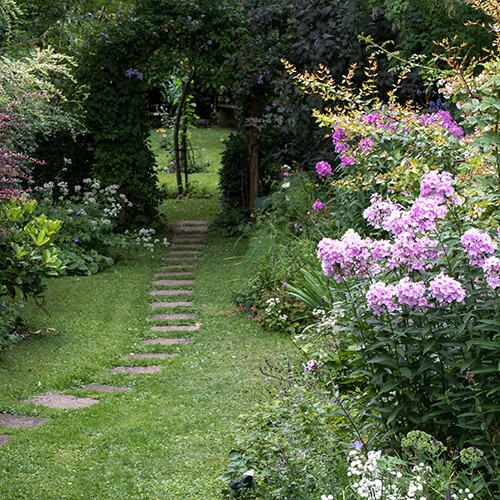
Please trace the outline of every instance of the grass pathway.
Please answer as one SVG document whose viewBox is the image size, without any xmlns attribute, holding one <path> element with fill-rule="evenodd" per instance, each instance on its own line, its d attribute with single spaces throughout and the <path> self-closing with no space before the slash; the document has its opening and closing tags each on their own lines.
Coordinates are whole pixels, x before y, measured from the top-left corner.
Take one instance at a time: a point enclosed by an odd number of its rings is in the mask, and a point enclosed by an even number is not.
<svg viewBox="0 0 500 500">
<path fill-rule="evenodd" d="M 138 255 L 97 276 L 60 278 L 50 283 L 46 305 L 49 315 L 31 310 L 32 321 L 43 328 L 40 334 L 0 354 L 0 412 L 51 420 L 36 427 L 19 429 L 0 426 L 0 434 L 8 436 L 7 442 L 0 447 L 0 499 L 153 499 L 157 500 L 218 499 L 224 486 L 215 478 L 222 473 L 237 433 L 240 413 L 250 412 L 254 403 L 266 396 L 266 386 L 259 369 L 267 359 L 287 359 L 295 355 L 287 338 L 265 332 L 236 313 L 230 301 L 232 291 L 238 288 L 246 274 L 241 264 L 246 242 L 224 238 L 214 233 L 209 235 L 207 248 L 196 257 L 196 267 L 173 268 L 187 264 L 162 259 L 163 255 Z M 99 403 L 86 408 L 65 410 L 27 403 L 28 398 L 50 391 L 98 399 Z M 184 292 L 173 295 L 153 295 L 151 291 L 173 289 L 172 285 L 151 285 L 151 281 L 189 281 L 186 276 L 154 276 L 158 273 L 192 272 L 194 284 L 181 285 Z M 171 326 L 172 322 L 192 329 L 181 333 L 193 342 L 169 345 L 144 342 L 156 337 L 180 337 L 179 333 L 153 330 L 162 326 Z M 162 366 L 156 374 L 110 373 L 116 366 Z M 164 258 L 169 259 L 197 250 L 178 241 Z M 98 392 L 90 384 L 128 388 L 132 390 Z M 182 319 L 160 318 L 157 314 L 195 314 Z M 165 359 L 137 356 L 141 354 L 171 354 Z"/>
</svg>

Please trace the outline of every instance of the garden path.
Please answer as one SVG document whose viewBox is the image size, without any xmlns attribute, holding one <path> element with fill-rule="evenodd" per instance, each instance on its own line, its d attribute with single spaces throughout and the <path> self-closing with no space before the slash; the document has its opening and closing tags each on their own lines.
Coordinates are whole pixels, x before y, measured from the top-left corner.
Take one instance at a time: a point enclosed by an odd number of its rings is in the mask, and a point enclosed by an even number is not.
<svg viewBox="0 0 500 500">
<path fill-rule="evenodd" d="M 196 314 L 192 312 L 193 302 L 185 298 L 192 295 L 197 261 L 202 257 L 208 232 L 209 220 L 182 220 L 176 222 L 167 254 L 163 259 L 163 265 L 156 274 L 151 283 L 153 288 L 149 293 L 149 303 L 152 312 L 150 318 L 151 322 L 150 337 L 141 341 L 146 351 L 138 353 L 130 353 L 123 358 L 129 362 L 114 368 L 109 372 L 113 374 L 129 374 L 138 375 L 159 373 L 166 365 L 159 362 L 174 357 L 177 353 L 157 352 L 153 346 L 165 347 L 190 343 L 192 339 L 185 333 L 198 330 L 201 326 L 196 321 Z M 97 397 L 81 397 L 77 395 L 54 392 L 48 392 L 29 398 L 25 402 L 57 409 L 76 409 L 88 407 L 99 402 L 98 392 L 120 392 L 133 390 L 129 387 L 95 384 L 87 384 L 81 389 L 97 393 Z M 49 423 L 49 418 L 0 413 L 0 427 L 13 428 L 27 428 Z M 0 434 L 0 446 L 8 441 L 8 435 Z M 141 360 L 141 365 L 134 365 L 133 360 Z M 154 360 L 155 364 L 145 364 L 148 360 Z"/>
</svg>

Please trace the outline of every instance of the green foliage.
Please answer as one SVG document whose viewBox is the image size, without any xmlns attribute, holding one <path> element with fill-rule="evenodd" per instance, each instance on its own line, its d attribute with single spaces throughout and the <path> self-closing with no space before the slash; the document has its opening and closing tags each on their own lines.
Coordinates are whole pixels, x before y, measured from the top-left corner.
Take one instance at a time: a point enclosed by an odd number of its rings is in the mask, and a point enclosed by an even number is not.
<svg viewBox="0 0 500 500">
<path fill-rule="evenodd" d="M 67 183 L 61 181 L 56 184 L 49 182 L 41 186 L 36 186 L 33 191 L 38 200 L 37 212 L 60 219 L 64 223 L 54 242 L 60 250 L 60 257 L 64 264 L 67 273 L 88 275 L 96 273 L 112 265 L 121 251 L 141 245 L 153 251 L 155 244 L 160 242 L 155 236 L 155 230 L 143 228 L 134 233 L 128 231 L 124 233 L 121 225 L 125 209 L 130 203 L 118 185 L 102 186 L 98 180 L 86 178 L 82 183 L 69 188 Z"/>
<path fill-rule="evenodd" d="M 63 271 L 63 264 L 53 244 L 56 234 L 60 230 L 62 222 L 58 220 L 50 220 L 44 215 L 35 216 L 36 201 L 2 200 L 0 208 L 0 337 L 0 350 L 17 338 L 15 334 L 19 323 L 19 310 L 28 298 L 41 298 L 46 288 L 43 279 L 48 276 L 56 276 Z"/>
<path fill-rule="evenodd" d="M 100 31 L 93 34 L 79 56 L 78 81 L 86 89 L 87 97 L 84 103 L 85 113 L 85 123 L 93 137 L 95 160 L 93 171 L 105 184 L 119 184 L 133 205 L 127 210 L 130 223 L 139 218 L 149 220 L 155 217 L 159 196 L 154 158 L 148 146 L 149 126 L 147 107 L 147 86 L 144 75 L 148 58 L 158 42 L 145 24 L 137 21 L 133 13 L 120 13 L 109 22 L 98 27 Z"/>
</svg>

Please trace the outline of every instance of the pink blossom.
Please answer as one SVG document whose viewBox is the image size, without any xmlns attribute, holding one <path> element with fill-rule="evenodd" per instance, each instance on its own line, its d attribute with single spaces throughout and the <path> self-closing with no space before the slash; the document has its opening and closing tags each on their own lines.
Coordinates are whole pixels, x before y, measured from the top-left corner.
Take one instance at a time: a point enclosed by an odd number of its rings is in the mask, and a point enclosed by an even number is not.
<svg viewBox="0 0 500 500">
<path fill-rule="evenodd" d="M 377 282 L 371 285 L 366 295 L 367 305 L 368 309 L 372 310 L 375 315 L 379 316 L 383 313 L 389 313 L 400 309 L 394 299 L 397 294 L 397 290 L 396 286 L 381 282 Z"/>
<path fill-rule="evenodd" d="M 323 203 L 318 199 L 313 203 L 312 208 L 317 211 L 321 211 L 323 208 Z"/>
<path fill-rule="evenodd" d="M 346 168 L 356 163 L 356 161 L 353 157 L 349 156 L 341 156 L 341 158 L 340 158 L 342 166 Z"/>
<path fill-rule="evenodd" d="M 468 257 L 470 265 L 473 265 L 481 267 L 487 258 L 493 255 L 498 245 L 491 238 L 488 233 L 476 228 L 471 228 L 465 232 L 461 239 L 461 242 Z"/>
<path fill-rule="evenodd" d="M 448 172 L 444 171 L 440 173 L 437 170 L 428 172 L 422 177 L 420 189 L 420 197 L 425 198 L 431 198 L 437 201 L 437 203 L 443 204 L 448 200 L 454 205 L 458 204 L 458 199 L 456 196 L 455 191 L 452 185 L 454 181 L 452 174 Z"/>
<path fill-rule="evenodd" d="M 390 216 L 393 211 L 399 210 L 398 206 L 388 199 L 387 200 L 383 200 L 380 194 L 376 193 L 371 196 L 371 203 L 369 207 L 364 210 L 363 216 L 371 226 L 377 229 L 381 228 L 386 218 Z"/>
<path fill-rule="evenodd" d="M 434 198 L 427 198 L 419 197 L 414 202 L 409 214 L 417 225 L 420 232 L 424 232 L 430 230 L 432 231 L 436 229 L 436 220 L 445 218 L 448 210 L 447 210 L 446 205 L 437 203 Z"/>
<path fill-rule="evenodd" d="M 426 290 L 425 283 L 421 281 L 415 282 L 407 277 L 403 277 L 396 286 L 396 292 L 398 300 L 401 305 L 405 305 L 409 307 L 415 307 L 424 308 L 429 306 L 428 300 L 424 297 Z"/>
<path fill-rule="evenodd" d="M 322 178 L 327 175 L 331 175 L 332 173 L 332 168 L 330 164 L 325 161 L 321 161 L 316 163 L 316 171 L 318 175 L 319 178 Z"/>
<path fill-rule="evenodd" d="M 500 288 L 500 259 L 495 256 L 491 256 L 486 259 L 482 267 L 485 275 L 486 280 L 490 288 L 495 289 Z"/>
<path fill-rule="evenodd" d="M 432 297 L 436 299 L 440 306 L 454 302 L 463 303 L 466 296 L 466 291 L 459 282 L 442 272 L 434 278 L 429 284 L 429 289 Z"/>
</svg>

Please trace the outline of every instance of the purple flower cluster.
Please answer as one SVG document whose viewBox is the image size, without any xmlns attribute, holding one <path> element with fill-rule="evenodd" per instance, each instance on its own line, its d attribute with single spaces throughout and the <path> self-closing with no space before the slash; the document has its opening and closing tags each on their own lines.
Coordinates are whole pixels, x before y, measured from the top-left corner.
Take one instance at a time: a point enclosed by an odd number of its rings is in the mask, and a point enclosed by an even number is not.
<svg viewBox="0 0 500 500">
<path fill-rule="evenodd" d="M 331 276 L 338 282 L 353 276 L 366 277 L 378 274 L 380 270 L 379 260 L 386 258 L 390 249 L 390 245 L 384 241 L 374 241 L 369 238 L 364 239 L 357 233 L 350 228 L 340 239 L 323 238 L 318 245 L 318 257 L 322 262 L 322 268 L 325 275 Z"/>
<path fill-rule="evenodd" d="M 323 208 L 323 203 L 318 199 L 313 203 L 312 208 L 313 209 L 316 211 L 321 211 Z"/>
<path fill-rule="evenodd" d="M 388 140 L 413 133 L 423 134 L 427 129 L 431 135 L 447 135 L 456 140 L 463 139 L 464 133 L 460 126 L 453 120 L 451 115 L 448 111 L 442 110 L 427 114 L 412 113 L 408 112 L 402 115 L 400 109 L 385 105 L 381 110 L 375 110 L 360 116 L 357 122 L 345 122 L 341 120 L 334 125 L 333 129 L 332 140 L 335 152 L 340 155 L 340 159 L 344 168 L 359 162 L 359 155 L 366 156 L 376 149 L 378 144 Z"/>
<path fill-rule="evenodd" d="M 463 303 L 466 296 L 466 291 L 462 285 L 457 281 L 443 273 L 439 273 L 429 284 L 430 295 L 441 305 L 450 304 L 453 302 Z"/>
<path fill-rule="evenodd" d="M 319 178 L 323 178 L 327 175 L 332 175 L 332 168 L 330 164 L 325 161 L 321 161 L 316 163 L 316 171 L 318 175 Z"/>
<path fill-rule="evenodd" d="M 498 245 L 492 239 L 488 233 L 476 228 L 471 228 L 465 232 L 461 239 L 461 242 L 468 257 L 470 265 L 482 267 L 487 259 L 493 255 Z"/>
<path fill-rule="evenodd" d="M 492 257 L 487 258 L 482 267 L 485 275 L 486 280 L 490 288 L 495 289 L 500 288 L 500 259 L 495 256 L 490 256 Z"/>
<path fill-rule="evenodd" d="M 130 79 L 135 77 L 136 78 L 140 80 L 142 80 L 144 75 L 136 68 L 130 68 L 126 70 L 125 75 L 126 77 Z"/>
</svg>

